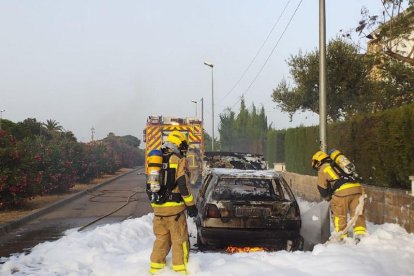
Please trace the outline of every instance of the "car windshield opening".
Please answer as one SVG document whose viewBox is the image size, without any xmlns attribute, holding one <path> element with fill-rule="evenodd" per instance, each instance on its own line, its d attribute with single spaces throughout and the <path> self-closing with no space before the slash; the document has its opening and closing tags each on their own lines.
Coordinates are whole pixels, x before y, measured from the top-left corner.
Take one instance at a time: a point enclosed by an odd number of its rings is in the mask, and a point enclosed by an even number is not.
<svg viewBox="0 0 414 276">
<path fill-rule="evenodd" d="M 270 179 L 236 179 L 232 178 L 230 179 L 220 179 L 215 188 L 213 193 L 213 197 L 218 200 L 238 200 L 259 201 L 274 200 L 279 198 L 279 195 L 276 194 L 274 190 Z"/>
</svg>

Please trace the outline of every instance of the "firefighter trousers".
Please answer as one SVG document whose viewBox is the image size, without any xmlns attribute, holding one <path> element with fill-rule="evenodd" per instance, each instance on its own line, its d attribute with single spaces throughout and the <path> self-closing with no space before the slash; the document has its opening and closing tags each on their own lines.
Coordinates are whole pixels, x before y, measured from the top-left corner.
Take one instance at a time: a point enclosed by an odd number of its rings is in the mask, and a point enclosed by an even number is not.
<svg viewBox="0 0 414 276">
<path fill-rule="evenodd" d="M 355 213 L 357 207 L 359 203 L 359 198 L 362 194 L 351 194 L 353 195 L 339 196 L 333 195 L 331 201 L 331 208 L 333 216 L 334 227 L 336 232 L 342 231 L 346 227 L 347 223 L 347 214 L 349 213 L 352 218 Z M 366 231 L 365 217 L 362 213 L 362 215 L 358 216 L 353 229 L 354 235 L 365 235 Z M 346 232 L 341 238 L 347 237 Z"/>
<path fill-rule="evenodd" d="M 155 273 L 166 265 L 166 257 L 172 248 L 172 267 L 174 271 L 184 273 L 188 272 L 186 268 L 189 255 L 189 242 L 187 224 L 185 215 L 182 211 L 180 214 L 172 216 L 167 216 L 163 217 L 159 216 L 154 216 L 153 223 L 153 231 L 156 238 L 153 245 L 153 250 L 150 257 L 151 263 L 151 273 Z"/>
</svg>

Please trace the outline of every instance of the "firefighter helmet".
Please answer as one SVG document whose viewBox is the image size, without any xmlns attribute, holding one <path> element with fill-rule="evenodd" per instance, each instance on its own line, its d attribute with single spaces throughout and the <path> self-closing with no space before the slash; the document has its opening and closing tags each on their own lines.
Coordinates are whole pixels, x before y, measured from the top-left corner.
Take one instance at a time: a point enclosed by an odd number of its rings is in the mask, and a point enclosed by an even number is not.
<svg viewBox="0 0 414 276">
<path fill-rule="evenodd" d="M 181 151 L 186 151 L 188 148 L 188 141 L 186 135 L 179 131 L 172 131 L 167 137 L 166 141 L 172 143 L 178 147 Z"/>
<path fill-rule="evenodd" d="M 312 168 L 317 169 L 322 163 L 325 159 L 329 158 L 329 157 L 325 152 L 321 151 L 317 151 L 312 157 Z"/>
</svg>

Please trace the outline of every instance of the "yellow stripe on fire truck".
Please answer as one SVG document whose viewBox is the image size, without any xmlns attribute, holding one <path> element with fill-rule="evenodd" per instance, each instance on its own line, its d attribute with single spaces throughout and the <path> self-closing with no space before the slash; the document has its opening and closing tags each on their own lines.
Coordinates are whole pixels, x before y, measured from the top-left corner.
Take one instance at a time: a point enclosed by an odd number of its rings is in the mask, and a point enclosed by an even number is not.
<svg viewBox="0 0 414 276">
<path fill-rule="evenodd" d="M 153 149 L 156 149 L 160 147 L 162 142 L 162 138 L 161 131 L 159 131 L 159 127 L 148 127 L 147 140 L 147 153 Z"/>
<path fill-rule="evenodd" d="M 193 143 L 200 143 L 201 141 L 201 137 L 199 137 L 195 136 L 192 132 L 189 132 L 189 140 Z"/>
<path fill-rule="evenodd" d="M 184 130 L 185 131 L 189 131 L 190 129 L 190 127 L 186 126 L 164 126 L 163 129 L 167 131 L 176 131 L 174 130 L 180 131 Z"/>
<path fill-rule="evenodd" d="M 201 135 L 201 128 L 198 126 L 194 126 L 193 129 L 194 134 L 197 135 Z"/>
</svg>

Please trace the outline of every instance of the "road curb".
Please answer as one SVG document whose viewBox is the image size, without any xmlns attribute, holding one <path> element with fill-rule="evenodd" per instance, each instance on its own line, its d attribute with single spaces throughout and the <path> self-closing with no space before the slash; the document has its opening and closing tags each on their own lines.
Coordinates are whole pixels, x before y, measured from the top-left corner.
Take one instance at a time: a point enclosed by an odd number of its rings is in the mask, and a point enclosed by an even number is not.
<svg viewBox="0 0 414 276">
<path fill-rule="evenodd" d="M 124 176 L 137 171 L 143 167 L 139 167 L 127 172 L 119 175 L 107 180 L 102 183 L 88 189 L 79 192 L 45 207 L 35 211 L 21 218 L 4 224 L 0 226 L 0 234 L 6 234 L 26 223 L 43 215 L 53 210 L 77 199 L 86 194 L 94 191 Z"/>
</svg>

